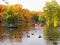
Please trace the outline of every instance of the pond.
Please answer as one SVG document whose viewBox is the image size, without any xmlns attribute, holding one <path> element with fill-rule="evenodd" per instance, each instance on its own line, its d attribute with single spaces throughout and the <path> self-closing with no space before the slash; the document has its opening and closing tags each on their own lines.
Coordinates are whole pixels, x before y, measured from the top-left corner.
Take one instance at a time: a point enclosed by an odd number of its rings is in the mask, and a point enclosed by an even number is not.
<svg viewBox="0 0 60 45">
<path fill-rule="evenodd" d="M 58 38 L 58 41 L 50 41 L 45 38 L 46 35 L 44 35 L 44 27 L 36 28 L 29 25 L 23 26 L 22 25 L 18 27 L 20 28 L 17 30 L 18 29 L 11 30 L 13 29 L 9 29 L 4 31 L 0 31 L 0 45 L 60 45 L 60 40 Z M 2 30 L 4 29 L 0 29 Z M 1 28 L 3 27 L 0 27 Z M 2 32 L 2 33 L 1 34 L 1 32 Z"/>
</svg>

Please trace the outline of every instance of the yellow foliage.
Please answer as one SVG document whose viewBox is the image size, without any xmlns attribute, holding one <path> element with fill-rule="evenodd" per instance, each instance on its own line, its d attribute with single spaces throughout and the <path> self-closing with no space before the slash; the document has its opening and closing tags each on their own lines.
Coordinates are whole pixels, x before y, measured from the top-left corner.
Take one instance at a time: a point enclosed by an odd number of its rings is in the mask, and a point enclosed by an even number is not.
<svg viewBox="0 0 60 45">
<path fill-rule="evenodd" d="M 6 11 L 10 9 L 11 6 L 12 10 L 13 15 L 14 14 L 18 12 L 19 16 L 18 14 L 18 19 L 21 20 L 25 21 L 30 22 L 32 21 L 32 17 L 35 15 L 33 14 L 38 15 L 44 15 L 44 13 L 42 12 L 37 11 L 39 12 L 36 11 L 30 11 L 27 9 L 23 9 L 22 6 L 23 5 L 17 4 L 13 5 L 4 6 L 6 5 L 0 5 L 0 15 L 3 15 Z"/>
<path fill-rule="evenodd" d="M 30 22 L 32 17 L 30 11 L 27 9 L 22 9 L 21 13 L 20 11 L 18 18 L 19 16 L 19 19 L 25 21 Z"/>
<path fill-rule="evenodd" d="M 57 27 L 58 23 L 57 18 L 56 16 L 54 19 L 54 27 Z"/>
<path fill-rule="evenodd" d="M 18 4 L 16 4 L 12 6 L 12 9 L 13 13 L 18 12 L 20 12 L 22 9 L 22 5 Z"/>
<path fill-rule="evenodd" d="M 54 22 L 54 27 L 57 27 L 57 23 L 59 22 L 55 21 Z"/>
<path fill-rule="evenodd" d="M 0 5 L 0 16 L 4 14 L 7 10 L 7 6 L 3 5 Z"/>
</svg>

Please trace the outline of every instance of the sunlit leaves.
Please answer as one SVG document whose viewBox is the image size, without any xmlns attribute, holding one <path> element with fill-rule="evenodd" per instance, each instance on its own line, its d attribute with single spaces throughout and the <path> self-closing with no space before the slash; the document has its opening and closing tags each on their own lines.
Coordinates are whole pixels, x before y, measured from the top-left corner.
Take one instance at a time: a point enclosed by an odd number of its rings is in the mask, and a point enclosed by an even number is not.
<svg viewBox="0 0 60 45">
<path fill-rule="evenodd" d="M 22 5 L 18 4 L 14 4 L 16 5 L 12 5 L 12 11 L 13 13 L 17 12 L 21 12 L 22 8 Z"/>
<path fill-rule="evenodd" d="M 45 8 L 44 6 L 44 11 L 45 15 L 46 23 L 48 23 L 45 28 L 46 30 L 45 31 L 46 37 L 49 41 L 50 39 L 50 37 L 52 41 L 54 41 L 58 40 L 59 36 L 57 29 L 59 22 L 60 18 L 59 20 L 60 15 L 59 10 L 60 12 L 60 7 L 57 3 L 56 1 L 51 1 L 53 2 L 47 2 Z"/>
<path fill-rule="evenodd" d="M 3 15 L 7 10 L 7 6 L 3 5 L 0 4 L 0 15 Z"/>
<path fill-rule="evenodd" d="M 46 14 L 46 16 L 48 19 L 47 20 L 50 20 L 51 22 L 54 22 L 58 20 L 55 20 L 55 17 L 58 17 L 59 14 L 59 6 L 56 1 L 48 2 L 46 3 L 46 6 L 45 5 L 44 12 Z M 54 19 L 54 20 L 53 20 Z M 54 25 L 55 25 L 55 24 Z"/>
<path fill-rule="evenodd" d="M 54 27 L 57 27 L 58 25 L 58 17 L 56 15 L 54 18 Z"/>
<path fill-rule="evenodd" d="M 17 12 L 13 14 L 12 11 L 12 7 L 10 6 L 8 6 L 8 10 L 7 11 L 4 15 L 3 17 L 4 17 L 5 22 L 9 23 L 7 24 L 12 24 L 17 22 L 18 20 L 18 13 Z"/>
</svg>

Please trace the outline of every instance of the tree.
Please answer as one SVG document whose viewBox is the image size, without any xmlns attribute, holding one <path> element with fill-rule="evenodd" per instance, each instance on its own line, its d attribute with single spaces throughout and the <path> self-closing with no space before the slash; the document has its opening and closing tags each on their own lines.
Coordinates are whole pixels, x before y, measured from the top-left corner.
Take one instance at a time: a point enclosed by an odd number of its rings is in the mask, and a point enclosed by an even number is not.
<svg viewBox="0 0 60 45">
<path fill-rule="evenodd" d="M 59 6 L 56 1 L 51 1 L 53 2 L 47 2 L 45 7 L 44 8 L 45 17 L 48 23 L 53 26 L 50 27 L 54 26 L 53 27 L 55 26 L 53 25 L 52 24 L 54 24 L 54 21 L 56 20 L 54 20 L 56 16 L 57 18 L 59 13 L 60 9 L 59 11 Z M 56 21 L 58 21 L 57 19 Z"/>
<path fill-rule="evenodd" d="M 22 5 L 20 4 L 14 4 L 16 5 L 12 5 L 12 12 L 14 13 L 18 12 L 19 14 L 22 10 Z"/>
<path fill-rule="evenodd" d="M 35 23 L 39 22 L 39 16 L 37 15 L 33 15 L 32 19 Z"/>
<path fill-rule="evenodd" d="M 5 16 L 3 16 L 6 23 L 9 24 L 15 24 L 19 22 L 17 22 L 18 20 L 18 12 L 14 13 L 12 13 L 12 8 L 13 7 L 9 6 L 7 12 L 3 15 Z"/>
<path fill-rule="evenodd" d="M 46 20 L 45 20 L 44 16 L 39 16 L 39 23 L 44 24 L 45 24 Z"/>
<path fill-rule="evenodd" d="M 50 37 L 53 39 L 51 40 L 57 40 L 58 38 L 57 28 L 58 26 L 58 21 L 60 16 L 58 15 L 60 15 L 59 10 L 60 12 L 60 7 L 56 1 L 52 0 L 52 2 L 47 2 L 45 7 L 44 8 L 45 17 L 46 21 L 46 25 L 45 30 L 46 28 L 45 33 L 47 36 L 47 38 Z"/>
</svg>

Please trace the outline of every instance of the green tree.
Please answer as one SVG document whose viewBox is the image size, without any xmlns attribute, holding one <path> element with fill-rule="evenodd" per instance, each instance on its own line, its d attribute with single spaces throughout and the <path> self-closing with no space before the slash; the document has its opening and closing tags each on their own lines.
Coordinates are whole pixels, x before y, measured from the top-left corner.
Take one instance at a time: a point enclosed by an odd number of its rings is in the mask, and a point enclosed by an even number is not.
<svg viewBox="0 0 60 45">
<path fill-rule="evenodd" d="M 46 21 L 44 17 L 43 16 L 39 16 L 39 23 L 44 24 L 45 24 Z"/>
<path fill-rule="evenodd" d="M 32 19 L 35 23 L 39 22 L 39 16 L 35 15 L 33 15 Z"/>
<path fill-rule="evenodd" d="M 50 37 L 54 40 L 57 40 L 58 38 L 57 28 L 58 26 L 58 21 L 60 16 L 58 15 L 60 15 L 59 10 L 60 12 L 60 7 L 56 1 L 52 0 L 52 2 L 47 2 L 45 8 L 44 6 L 43 10 L 45 14 L 46 23 L 45 30 L 46 28 L 45 33 L 48 39 L 48 37 Z"/>
<path fill-rule="evenodd" d="M 11 5 L 10 7 L 9 5 L 7 12 L 3 15 L 5 16 L 3 16 L 6 23 L 10 24 L 14 24 L 18 23 L 18 13 L 17 12 L 13 14 L 12 9 Z"/>
</svg>

